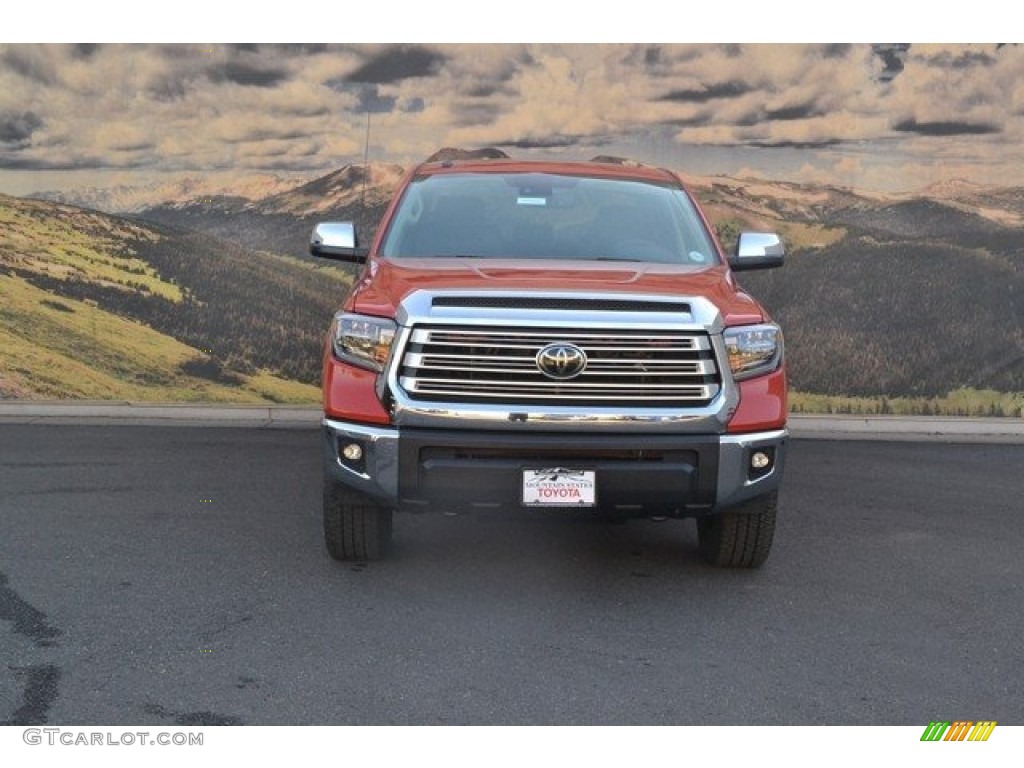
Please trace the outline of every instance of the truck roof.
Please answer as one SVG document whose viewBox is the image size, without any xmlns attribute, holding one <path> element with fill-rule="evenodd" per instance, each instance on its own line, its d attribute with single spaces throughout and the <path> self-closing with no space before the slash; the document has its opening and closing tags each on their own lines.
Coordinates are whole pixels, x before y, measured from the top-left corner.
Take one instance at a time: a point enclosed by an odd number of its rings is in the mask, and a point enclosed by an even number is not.
<svg viewBox="0 0 1024 768">
<path fill-rule="evenodd" d="M 483 160 L 450 160 L 425 163 L 416 168 L 413 176 L 421 176 L 451 173 L 543 173 L 642 180 L 647 181 L 679 183 L 679 178 L 668 170 L 652 166 L 606 162 L 592 162 L 530 161 L 508 159 L 487 159 Z"/>
</svg>

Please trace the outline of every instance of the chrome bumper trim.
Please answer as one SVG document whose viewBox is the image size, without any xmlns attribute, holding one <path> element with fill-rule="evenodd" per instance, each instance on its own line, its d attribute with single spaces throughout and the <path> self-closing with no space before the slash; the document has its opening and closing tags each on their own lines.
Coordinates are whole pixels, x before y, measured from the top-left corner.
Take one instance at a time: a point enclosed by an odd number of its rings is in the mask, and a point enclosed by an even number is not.
<svg viewBox="0 0 1024 768">
<path fill-rule="evenodd" d="M 397 429 L 382 427 L 374 427 L 329 419 L 325 417 L 322 421 L 323 431 L 325 468 L 334 479 L 371 496 L 393 504 L 398 497 L 398 447 L 399 433 Z M 345 440 L 360 442 L 364 448 L 365 472 L 357 472 L 345 466 L 338 458 L 338 443 Z"/>
<path fill-rule="evenodd" d="M 716 509 L 726 508 L 769 492 L 779 487 L 784 469 L 788 429 L 742 434 L 729 434 L 720 436 L 720 447 Z M 752 449 L 774 447 L 776 457 L 774 466 L 768 474 L 753 480 L 748 479 L 748 457 Z"/>
</svg>

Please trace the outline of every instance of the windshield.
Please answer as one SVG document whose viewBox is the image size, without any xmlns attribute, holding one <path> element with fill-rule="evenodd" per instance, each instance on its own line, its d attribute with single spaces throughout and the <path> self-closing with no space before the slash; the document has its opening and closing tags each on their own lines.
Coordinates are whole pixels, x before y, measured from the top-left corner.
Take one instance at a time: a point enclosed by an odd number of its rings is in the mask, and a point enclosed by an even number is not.
<svg viewBox="0 0 1024 768">
<path fill-rule="evenodd" d="M 416 257 L 451 257 L 621 260 L 696 265 L 716 264 L 718 260 L 707 232 L 687 195 L 677 187 L 642 181 L 536 173 L 457 173 L 432 175 L 413 180 L 401 200 L 383 241 L 380 255 L 391 258 Z"/>
</svg>

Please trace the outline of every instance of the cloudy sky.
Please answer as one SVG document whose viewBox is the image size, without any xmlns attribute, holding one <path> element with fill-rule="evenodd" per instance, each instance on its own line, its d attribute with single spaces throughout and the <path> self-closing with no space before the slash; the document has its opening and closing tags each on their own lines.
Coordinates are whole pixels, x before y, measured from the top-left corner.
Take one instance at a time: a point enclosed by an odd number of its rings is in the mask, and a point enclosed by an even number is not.
<svg viewBox="0 0 1024 768">
<path fill-rule="evenodd" d="M 226 179 L 267 173 L 308 177 L 362 160 L 369 113 L 371 160 L 414 163 L 443 146 L 498 146 L 513 156 L 585 159 L 597 154 L 617 154 L 701 174 L 750 175 L 894 191 L 913 189 L 942 179 L 961 178 L 989 184 L 1024 184 L 1024 45 L 872 45 L 436 44 L 408 43 L 337 45 L 134 45 L 8 44 L 0 46 L 0 193 L 25 194 L 38 190 L 157 181 L 189 174 Z"/>
</svg>

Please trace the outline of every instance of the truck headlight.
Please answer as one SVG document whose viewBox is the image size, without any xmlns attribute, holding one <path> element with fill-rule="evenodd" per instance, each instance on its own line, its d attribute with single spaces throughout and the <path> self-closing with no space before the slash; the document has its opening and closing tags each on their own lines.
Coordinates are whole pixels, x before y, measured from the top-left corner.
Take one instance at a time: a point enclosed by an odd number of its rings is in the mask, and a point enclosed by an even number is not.
<svg viewBox="0 0 1024 768">
<path fill-rule="evenodd" d="M 357 366 L 377 372 L 381 372 L 388 358 L 397 328 L 395 321 L 383 318 L 339 312 L 335 316 L 330 331 L 333 350 L 336 357 Z"/>
<path fill-rule="evenodd" d="M 724 339 L 730 366 L 734 379 L 741 380 L 772 372 L 778 368 L 781 363 L 783 355 L 783 339 L 781 330 L 775 323 L 727 328 L 724 332 Z"/>
</svg>

